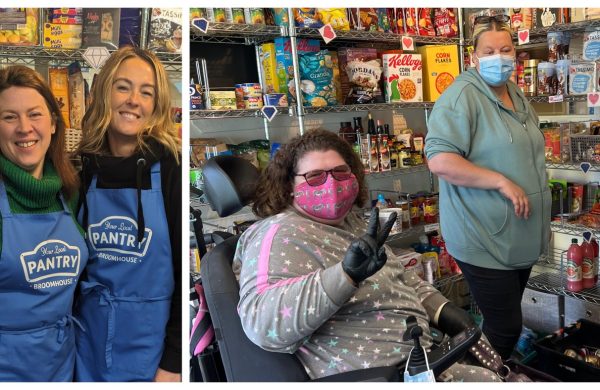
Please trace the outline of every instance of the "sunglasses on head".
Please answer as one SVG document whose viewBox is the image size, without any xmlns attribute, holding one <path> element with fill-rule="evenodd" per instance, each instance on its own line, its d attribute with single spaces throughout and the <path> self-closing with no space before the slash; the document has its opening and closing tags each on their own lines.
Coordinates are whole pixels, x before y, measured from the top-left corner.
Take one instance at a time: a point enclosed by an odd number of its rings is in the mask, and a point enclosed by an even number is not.
<svg viewBox="0 0 600 390">
<path fill-rule="evenodd" d="M 314 170 L 307 172 L 303 174 L 296 174 L 293 176 L 303 176 L 308 184 L 311 186 L 317 186 L 321 185 L 326 182 L 329 173 L 335 180 L 340 181 L 348 180 L 351 176 L 352 172 L 349 166 L 344 164 L 333 168 L 329 170 Z"/>
<path fill-rule="evenodd" d="M 506 15 L 495 15 L 493 16 L 477 16 L 474 21 L 474 25 L 482 24 L 486 24 L 491 22 L 494 21 L 501 23 L 507 23 L 510 21 L 510 17 Z"/>
</svg>

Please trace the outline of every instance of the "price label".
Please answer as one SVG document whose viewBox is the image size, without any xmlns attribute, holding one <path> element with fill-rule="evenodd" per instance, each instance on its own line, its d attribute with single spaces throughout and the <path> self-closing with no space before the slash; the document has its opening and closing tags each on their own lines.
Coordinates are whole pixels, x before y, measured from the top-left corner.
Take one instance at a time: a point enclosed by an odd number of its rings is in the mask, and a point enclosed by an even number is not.
<svg viewBox="0 0 600 390">
<path fill-rule="evenodd" d="M 596 92 L 592 93 L 588 93 L 587 98 L 587 106 L 590 107 L 599 107 L 600 105 L 600 93 Z"/>
<path fill-rule="evenodd" d="M 424 229 L 425 233 L 427 233 L 435 231 L 439 231 L 440 227 L 439 228 L 439 223 L 435 223 L 433 224 L 428 224 L 424 225 Z"/>
<path fill-rule="evenodd" d="M 518 40 L 518 45 L 521 45 L 529 43 L 530 37 L 529 29 L 523 29 L 525 30 L 520 30 L 517 32 Z"/>
<path fill-rule="evenodd" d="M 563 95 L 556 95 L 554 96 L 549 96 L 548 101 L 550 103 L 556 103 L 563 102 Z"/>
<path fill-rule="evenodd" d="M 337 37 L 335 31 L 331 25 L 332 24 L 327 24 L 325 25 L 319 29 L 319 33 L 320 33 L 325 43 L 326 44 L 327 44 Z"/>
<path fill-rule="evenodd" d="M 412 37 L 408 36 L 404 36 L 401 38 L 402 48 L 403 50 L 408 51 L 413 51 L 415 50 L 414 45 L 414 41 Z"/>
</svg>

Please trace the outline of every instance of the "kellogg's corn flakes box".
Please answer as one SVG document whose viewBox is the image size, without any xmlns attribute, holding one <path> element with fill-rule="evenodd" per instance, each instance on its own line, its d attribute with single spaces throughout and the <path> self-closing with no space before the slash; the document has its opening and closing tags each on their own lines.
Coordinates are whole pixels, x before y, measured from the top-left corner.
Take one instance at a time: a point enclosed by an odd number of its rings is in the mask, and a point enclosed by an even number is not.
<svg viewBox="0 0 600 390">
<path fill-rule="evenodd" d="M 382 56 L 383 66 L 384 83 L 386 92 L 386 102 L 423 102 L 422 67 L 421 54 L 385 54 Z"/>
<path fill-rule="evenodd" d="M 425 45 L 417 48 L 422 57 L 423 67 L 423 95 L 424 101 L 435 101 L 454 80 L 459 74 L 460 64 L 459 66 L 458 45 Z"/>
</svg>

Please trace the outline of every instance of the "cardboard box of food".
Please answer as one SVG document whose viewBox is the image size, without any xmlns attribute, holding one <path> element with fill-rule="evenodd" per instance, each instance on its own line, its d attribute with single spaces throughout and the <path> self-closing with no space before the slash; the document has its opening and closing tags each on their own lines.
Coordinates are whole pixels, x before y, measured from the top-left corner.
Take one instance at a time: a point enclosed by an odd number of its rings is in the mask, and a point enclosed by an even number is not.
<svg viewBox="0 0 600 390">
<path fill-rule="evenodd" d="M 274 43 L 265 43 L 258 47 L 261 66 L 261 71 L 263 75 L 263 91 L 265 94 L 280 93 L 279 80 L 277 77 L 276 70 L 277 63 Z"/>
<path fill-rule="evenodd" d="M 383 66 L 384 84 L 386 92 L 386 102 L 423 102 L 423 89 L 422 60 L 420 54 L 385 54 L 382 56 L 383 62 Z"/>
<path fill-rule="evenodd" d="M 209 96 L 212 110 L 234 110 L 237 108 L 236 101 L 235 91 L 210 91 Z"/>
<path fill-rule="evenodd" d="M 43 42 L 44 47 L 68 49 L 79 49 L 82 44 L 82 33 L 83 25 L 49 23 L 44 23 Z"/>
<path fill-rule="evenodd" d="M 418 50 L 422 57 L 423 73 L 423 97 L 424 101 L 436 101 L 443 92 L 454 80 L 459 75 L 460 63 L 459 65 L 458 45 L 428 45 L 419 47 Z"/>
<path fill-rule="evenodd" d="M 38 26 L 39 8 L 0 8 L 0 45 L 30 46 L 39 44 Z"/>
</svg>

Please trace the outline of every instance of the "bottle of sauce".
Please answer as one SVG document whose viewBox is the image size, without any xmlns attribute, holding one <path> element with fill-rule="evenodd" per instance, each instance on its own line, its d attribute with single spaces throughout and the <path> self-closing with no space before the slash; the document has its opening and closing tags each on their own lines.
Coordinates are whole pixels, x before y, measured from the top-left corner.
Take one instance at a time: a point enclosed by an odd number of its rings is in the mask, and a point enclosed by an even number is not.
<svg viewBox="0 0 600 390">
<path fill-rule="evenodd" d="M 592 245 L 594 250 L 594 264 L 593 268 L 594 276 L 594 283 L 595 285 L 598 281 L 599 260 L 599 245 L 595 237 L 592 237 L 591 242 Z"/>
<path fill-rule="evenodd" d="M 594 277 L 594 249 L 592 243 L 587 241 L 584 239 L 581 245 L 583 259 L 582 264 L 582 289 L 591 288 L 595 286 Z"/>
<path fill-rule="evenodd" d="M 583 252 L 581 248 L 578 244 L 578 239 L 572 238 L 572 243 L 568 249 L 567 254 L 567 265 L 566 269 L 567 277 L 567 290 L 574 292 L 578 292 L 582 290 L 582 272 Z"/>
</svg>

